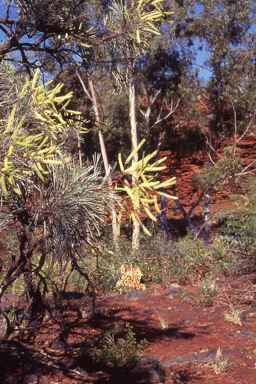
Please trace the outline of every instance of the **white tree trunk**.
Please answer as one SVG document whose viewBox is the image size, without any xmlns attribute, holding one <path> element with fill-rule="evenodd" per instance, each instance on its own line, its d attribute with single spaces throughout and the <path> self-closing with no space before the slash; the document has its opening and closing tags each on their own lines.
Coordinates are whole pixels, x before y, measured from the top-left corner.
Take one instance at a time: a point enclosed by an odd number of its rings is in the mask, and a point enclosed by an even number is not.
<svg viewBox="0 0 256 384">
<path fill-rule="evenodd" d="M 100 117 L 97 102 L 95 91 L 93 85 L 92 81 L 89 77 L 89 84 L 91 95 L 86 88 L 84 83 L 78 72 L 76 72 L 78 78 L 82 86 L 85 93 L 89 98 L 91 100 L 97 124 L 101 123 L 100 122 Z M 104 140 L 101 130 L 98 131 L 100 145 L 103 159 L 105 171 L 109 176 L 108 177 L 108 184 L 110 188 L 113 188 L 112 180 L 110 174 L 110 169 L 107 156 Z M 113 207 L 112 212 L 112 230 L 114 245 L 116 250 L 119 250 L 119 239 L 117 233 L 117 217 L 115 209 Z"/>
<path fill-rule="evenodd" d="M 131 61 L 129 69 L 129 85 L 128 83 L 129 91 L 129 113 L 131 132 L 131 137 L 132 151 L 138 146 L 137 129 L 136 115 L 135 100 L 135 81 L 133 71 L 133 64 Z M 139 248 L 140 225 L 136 219 L 133 223 L 133 229 L 132 246 L 134 250 Z M 132 160 L 132 164 L 138 163 L 138 153 L 135 153 Z M 138 172 L 134 172 L 132 179 L 132 184 L 135 189 L 136 183 L 135 179 Z M 136 206 L 139 208 L 140 205 L 139 200 L 136 200 Z"/>
<path fill-rule="evenodd" d="M 101 150 L 106 174 L 108 174 L 108 183 L 109 187 L 113 188 L 112 180 L 110 174 L 110 169 L 107 156 L 104 140 L 101 130 L 98 131 L 98 132 Z M 115 248 L 117 251 L 119 248 L 119 239 L 117 233 L 117 218 L 115 209 L 112 209 L 112 231 Z M 96 121 L 99 125 L 100 119 L 97 102 L 95 91 L 91 79 L 89 79 L 89 86 L 90 88 L 93 105 Z"/>
<path fill-rule="evenodd" d="M 211 196 L 210 189 L 205 195 L 205 206 L 204 213 L 205 231 L 205 236 L 208 241 L 209 236 L 211 232 L 211 227 L 210 210 L 210 204 Z"/>
</svg>

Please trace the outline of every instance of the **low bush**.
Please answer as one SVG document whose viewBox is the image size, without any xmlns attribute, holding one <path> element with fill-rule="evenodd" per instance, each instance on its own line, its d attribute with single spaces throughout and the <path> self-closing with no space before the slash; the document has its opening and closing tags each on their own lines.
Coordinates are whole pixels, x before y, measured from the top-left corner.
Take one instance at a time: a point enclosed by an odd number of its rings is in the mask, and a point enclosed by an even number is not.
<svg viewBox="0 0 256 384">
<path fill-rule="evenodd" d="M 135 368 L 141 364 L 141 352 L 145 349 L 147 342 L 145 339 L 139 342 L 136 341 L 136 336 L 133 331 L 133 327 L 128 323 L 126 323 L 124 328 L 116 325 L 114 329 L 111 329 L 104 334 L 102 338 L 98 343 L 99 345 L 86 351 L 86 355 L 90 357 L 95 365 L 113 373 L 123 371 L 128 371 Z"/>
</svg>

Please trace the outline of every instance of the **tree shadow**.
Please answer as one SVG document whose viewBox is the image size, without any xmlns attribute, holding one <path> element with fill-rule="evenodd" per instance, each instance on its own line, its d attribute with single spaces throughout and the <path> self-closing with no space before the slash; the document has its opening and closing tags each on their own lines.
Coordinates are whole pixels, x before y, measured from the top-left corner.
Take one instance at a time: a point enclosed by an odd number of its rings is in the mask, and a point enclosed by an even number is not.
<svg viewBox="0 0 256 384">
<path fill-rule="evenodd" d="M 139 355 L 135 364 L 123 368 L 119 371 L 108 369 L 107 365 L 95 363 L 90 352 L 94 348 L 102 348 L 103 342 L 107 332 L 115 335 L 115 341 L 126 337 L 127 333 L 125 326 L 128 321 L 134 335 L 134 342 L 138 343 L 144 339 L 152 343 L 156 342 L 160 338 L 171 340 L 179 338 L 190 339 L 197 335 L 191 332 L 185 332 L 182 325 L 176 324 L 170 324 L 166 329 L 162 329 L 144 314 L 134 309 L 131 302 L 121 297 L 122 305 L 116 308 L 113 307 L 113 298 L 106 300 L 101 299 L 97 304 L 96 313 L 89 313 L 86 318 L 81 317 L 82 306 L 91 305 L 81 300 L 81 295 L 74 293 L 70 294 L 70 301 L 64 300 L 57 306 L 51 301 L 51 315 L 39 328 L 35 328 L 36 339 L 26 340 L 24 338 L 2 341 L 0 345 L 0 382 L 8 384 L 22 384 L 28 375 L 47 376 L 60 371 L 67 377 L 73 378 L 77 375 L 71 370 L 85 371 L 90 375 L 94 376 L 94 382 L 98 384 L 105 383 L 131 383 L 151 383 L 156 376 L 163 381 L 165 373 L 158 361 L 154 359 L 140 359 Z M 54 329 L 56 330 L 52 340 L 58 344 L 49 344 L 50 336 L 46 347 L 45 342 L 45 334 Z M 81 382 L 88 382 L 86 377 L 78 377 Z M 119 330 L 115 329 L 115 324 L 119 324 Z"/>
</svg>

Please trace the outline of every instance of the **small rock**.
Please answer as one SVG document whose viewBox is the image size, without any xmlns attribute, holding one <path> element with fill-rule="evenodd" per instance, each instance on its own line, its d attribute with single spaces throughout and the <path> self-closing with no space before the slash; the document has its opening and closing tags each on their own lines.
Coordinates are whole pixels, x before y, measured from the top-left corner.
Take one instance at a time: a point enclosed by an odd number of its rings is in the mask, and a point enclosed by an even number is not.
<svg viewBox="0 0 256 384">
<path fill-rule="evenodd" d="M 173 295 L 171 296 L 176 295 L 181 292 L 181 289 L 176 287 L 168 287 L 170 288 L 166 288 L 164 292 L 164 293 L 166 296 Z"/>
<path fill-rule="evenodd" d="M 195 362 L 196 360 L 196 354 L 192 352 L 191 353 L 181 356 L 177 357 L 176 359 L 176 363 L 179 364 L 188 364 L 192 362 Z"/>
<path fill-rule="evenodd" d="M 163 311 L 163 312 L 167 312 L 169 310 L 165 308 L 156 307 L 156 310 Z"/>
<path fill-rule="evenodd" d="M 183 364 L 184 365 L 196 362 L 197 363 L 201 363 L 208 362 L 213 359 L 214 359 L 217 353 L 216 349 L 213 350 L 200 352 L 196 353 L 197 352 L 192 352 L 188 354 L 180 356 L 173 356 L 167 359 L 162 362 L 162 366 L 165 368 L 170 368 L 171 366 Z M 223 350 L 223 355 L 228 356 L 233 354 L 235 352 L 232 350 L 225 350 L 224 352 Z"/>
<path fill-rule="evenodd" d="M 161 363 L 164 368 L 168 368 L 175 365 L 185 364 L 189 364 L 196 361 L 196 353 L 191 352 L 191 353 L 185 355 L 179 356 L 174 356 L 169 358 L 165 360 Z"/>
<path fill-rule="evenodd" d="M 207 362 L 214 358 L 215 358 L 217 352 L 216 348 L 215 350 L 206 351 L 202 352 L 199 352 L 196 357 L 196 361 L 199 362 Z"/>
<path fill-rule="evenodd" d="M 37 384 L 38 382 L 38 376 L 36 374 L 32 374 L 28 376 L 27 376 L 23 382 L 25 384 Z"/>
<path fill-rule="evenodd" d="M 254 308 L 252 308 L 248 310 L 242 312 L 240 317 L 242 318 L 240 319 L 244 319 L 250 314 L 256 313 L 256 307 Z"/>
<path fill-rule="evenodd" d="M 242 326 L 246 328 L 251 329 L 252 327 L 251 323 L 245 322 L 247 321 L 242 321 Z"/>
<path fill-rule="evenodd" d="M 147 383 L 161 383 L 162 381 L 160 374 L 153 368 L 151 367 L 146 370 L 146 374 L 148 375 L 148 379 Z"/>
<path fill-rule="evenodd" d="M 148 296 L 148 294 L 144 292 L 139 290 L 131 289 L 129 294 L 128 297 L 129 298 L 134 298 L 132 299 L 139 298 L 147 298 Z"/>
<path fill-rule="evenodd" d="M 65 300 L 79 300 L 83 298 L 84 296 L 84 294 L 83 293 L 75 292 L 63 292 L 61 295 L 62 299 Z"/>
<path fill-rule="evenodd" d="M 47 376 L 41 376 L 39 379 L 39 384 L 50 384 L 51 382 L 51 377 Z"/>
<path fill-rule="evenodd" d="M 15 294 L 4 294 L 3 297 L 3 302 L 17 302 L 19 300 L 19 296 Z"/>
<path fill-rule="evenodd" d="M 0 303 L 0 308 L 4 311 L 8 311 L 12 309 L 13 305 L 13 303 L 11 302 L 2 302 L 4 303 Z"/>
<path fill-rule="evenodd" d="M 239 336 L 240 337 L 253 337 L 251 338 L 255 337 L 255 335 L 248 333 L 242 333 L 242 332 L 240 333 L 232 332 L 228 335 L 235 337 Z"/>
<path fill-rule="evenodd" d="M 165 360 L 161 363 L 164 368 L 168 368 L 176 364 L 176 362 L 177 356 L 173 356 Z"/>
</svg>

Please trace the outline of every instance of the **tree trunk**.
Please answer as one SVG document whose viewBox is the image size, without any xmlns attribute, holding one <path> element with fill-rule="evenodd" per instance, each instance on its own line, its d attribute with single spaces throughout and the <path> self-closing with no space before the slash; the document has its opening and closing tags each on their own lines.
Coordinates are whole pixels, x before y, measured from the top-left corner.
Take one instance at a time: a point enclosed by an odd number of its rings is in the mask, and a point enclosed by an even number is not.
<svg viewBox="0 0 256 384">
<path fill-rule="evenodd" d="M 129 80 L 128 89 L 129 87 L 129 115 L 131 131 L 131 137 L 132 151 L 138 146 L 137 129 L 136 116 L 135 99 L 136 101 L 135 94 L 135 80 L 133 70 L 133 63 L 134 62 L 130 61 L 130 65 L 128 70 Z M 140 225 L 136 218 L 133 225 L 132 248 L 135 250 L 139 248 Z M 132 177 L 132 184 L 133 188 L 136 188 L 136 182 L 135 178 L 136 178 L 138 172 L 136 170 Z M 132 160 L 132 165 L 138 162 L 138 153 L 135 153 Z M 138 198 L 135 203 L 138 209 L 141 206 Z"/>
<path fill-rule="evenodd" d="M 101 130 L 98 131 L 100 145 L 106 174 L 108 174 L 108 184 L 110 188 L 113 188 L 112 180 L 110 174 L 110 169 L 107 156 L 104 140 Z M 95 117 L 97 124 L 100 124 L 100 119 L 97 102 L 95 91 L 93 85 L 92 81 L 89 77 L 89 85 L 91 93 L 91 95 Z M 117 217 L 115 209 L 112 209 L 112 227 L 113 239 L 116 251 L 117 250 L 119 250 L 119 240 L 117 232 Z"/>
<path fill-rule="evenodd" d="M 161 211 L 160 220 L 161 228 L 164 240 L 167 241 L 169 240 L 168 228 L 167 223 L 167 217 L 166 213 L 167 209 L 167 200 L 165 196 L 161 196 Z M 166 192 L 165 189 L 163 187 L 163 192 L 167 193 Z"/>
<path fill-rule="evenodd" d="M 76 74 L 80 82 L 85 93 L 88 97 L 91 100 L 95 116 L 96 121 L 99 126 L 100 122 L 100 117 L 98 109 L 97 101 L 95 92 L 92 81 L 89 77 L 89 85 L 91 93 L 91 95 L 86 88 L 84 83 L 77 70 Z M 113 188 L 113 186 L 110 174 L 109 175 L 110 169 L 105 148 L 104 139 L 101 130 L 99 130 L 98 135 L 99 135 L 99 139 L 102 155 L 106 174 L 109 174 L 108 180 L 108 184 L 110 188 Z M 112 209 L 112 230 L 114 245 L 116 250 L 119 250 L 119 241 L 117 229 L 117 217 L 115 209 Z"/>
<path fill-rule="evenodd" d="M 210 201 L 211 197 L 210 190 L 205 194 L 205 207 L 204 212 L 205 230 L 205 237 L 207 241 L 211 232 L 211 228 L 210 213 Z"/>
<path fill-rule="evenodd" d="M 160 222 L 163 238 L 167 242 L 169 238 L 167 220 L 167 201 L 166 197 L 161 195 L 160 197 L 161 201 L 161 207 Z M 158 161 L 162 144 L 162 136 L 160 133 L 159 142 L 157 148 L 156 162 L 157 161 Z M 160 188 L 159 191 L 166 193 L 169 193 L 164 189 L 166 188 Z M 161 177 L 159 174 L 158 181 L 162 182 L 161 181 Z M 149 113 L 148 115 L 148 124 L 149 122 Z"/>
</svg>

